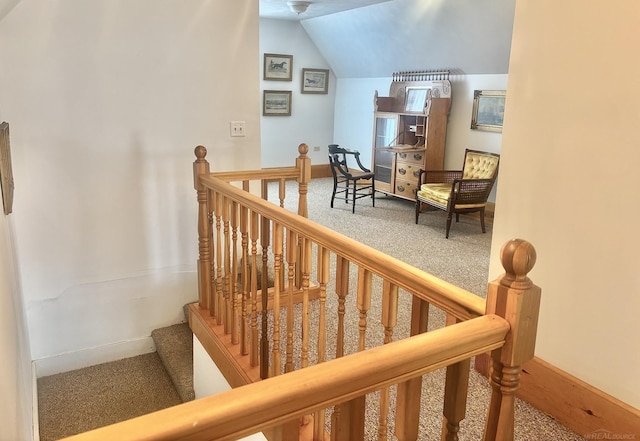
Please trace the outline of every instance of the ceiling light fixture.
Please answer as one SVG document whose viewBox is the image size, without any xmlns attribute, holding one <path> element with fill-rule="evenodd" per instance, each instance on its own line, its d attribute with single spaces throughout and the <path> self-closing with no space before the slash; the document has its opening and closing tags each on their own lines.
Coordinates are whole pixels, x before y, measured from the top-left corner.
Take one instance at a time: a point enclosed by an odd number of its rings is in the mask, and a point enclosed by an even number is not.
<svg viewBox="0 0 640 441">
<path fill-rule="evenodd" d="M 299 15 L 300 14 L 306 12 L 306 11 L 308 7 L 311 3 L 310 1 L 288 1 L 287 4 L 292 12 L 293 12 Z"/>
</svg>

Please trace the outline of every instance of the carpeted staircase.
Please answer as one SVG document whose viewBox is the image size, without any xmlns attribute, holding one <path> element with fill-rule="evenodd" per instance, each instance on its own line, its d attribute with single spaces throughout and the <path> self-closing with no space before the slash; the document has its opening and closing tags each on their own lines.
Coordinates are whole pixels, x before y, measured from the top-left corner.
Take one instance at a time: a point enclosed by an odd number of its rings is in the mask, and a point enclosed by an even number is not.
<svg viewBox="0 0 640 441">
<path fill-rule="evenodd" d="M 186 304 L 183 308 L 185 323 L 181 323 L 162 328 L 156 329 L 150 333 L 156 347 L 156 351 L 162 362 L 178 394 L 183 402 L 187 402 L 195 399 L 195 395 L 193 383 L 193 335 L 188 323 L 189 319 L 189 314 L 188 309 L 190 304 Z"/>
<path fill-rule="evenodd" d="M 187 322 L 178 324 L 154 330 L 151 334 L 156 347 L 156 351 L 162 362 L 178 394 L 183 402 L 192 401 L 195 397 L 193 382 L 193 346 L 192 333 Z"/>
<path fill-rule="evenodd" d="M 40 441 L 52 441 L 176 405 L 194 399 L 193 376 L 193 342 L 191 330 L 186 322 L 151 331 L 156 348 L 155 352 L 44 377 L 38 378 L 38 425 Z"/>
</svg>

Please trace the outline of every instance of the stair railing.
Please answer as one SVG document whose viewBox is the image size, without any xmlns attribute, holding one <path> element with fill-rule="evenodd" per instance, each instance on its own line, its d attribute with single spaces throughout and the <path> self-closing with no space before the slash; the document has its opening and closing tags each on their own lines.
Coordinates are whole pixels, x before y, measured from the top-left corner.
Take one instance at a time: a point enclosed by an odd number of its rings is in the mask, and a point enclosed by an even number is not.
<svg viewBox="0 0 640 441">
<path fill-rule="evenodd" d="M 357 411 L 358 404 L 364 395 L 399 383 L 420 379 L 422 375 L 446 366 L 457 371 L 471 357 L 492 351 L 493 371 L 491 379 L 493 389 L 483 441 L 513 441 L 514 393 L 518 383 L 520 365 L 532 357 L 540 296 L 540 289 L 531 283 L 527 276 L 535 261 L 535 251 L 529 243 L 521 240 L 511 240 L 501 250 L 501 259 L 507 273 L 489 285 L 487 314 L 432 331 L 424 333 L 289 373 L 253 383 L 218 394 L 68 438 L 68 441 L 122 440 L 175 441 L 235 440 L 260 431 L 267 433 L 286 422 L 330 406 L 342 407 L 343 418 L 330 439 L 351 441 L 364 439 Z M 442 440 L 457 440 L 457 432 L 449 430 L 451 420 L 463 412 L 465 398 L 459 397 L 460 385 L 450 386 L 449 379 L 458 375 L 448 375 L 444 409 L 445 416 Z M 398 434 L 400 440 L 417 438 Z"/>
<path fill-rule="evenodd" d="M 307 145 L 300 144 L 296 167 L 225 173 L 210 173 L 205 147 L 197 147 L 193 178 L 198 196 L 199 259 L 198 264 L 199 304 L 190 306 L 190 325 L 195 335 L 235 389 L 74 437 L 78 440 L 112 439 L 127 440 L 232 440 L 261 430 L 272 441 L 304 439 L 300 422 L 310 419 L 313 440 L 365 440 L 365 427 L 375 427 L 378 441 L 388 440 L 388 422 L 395 417 L 395 437 L 401 441 L 417 441 L 419 433 L 422 375 L 446 366 L 441 440 L 457 441 L 460 423 L 465 416 L 470 359 L 491 350 L 492 370 L 490 377 L 492 392 L 483 441 L 512 441 L 514 437 L 514 402 L 522 364 L 533 356 L 541 290 L 526 277 L 535 262 L 535 250 L 527 241 L 511 240 L 502 247 L 501 258 L 506 273 L 488 286 L 487 300 L 307 219 L 306 196 L 310 174 Z M 285 209 L 285 181 L 296 178 L 300 187 L 297 215 Z M 431 307 L 444 311 L 447 326 L 427 332 Z M 378 397 L 378 415 L 370 415 L 364 399 L 374 391 Z M 278 205 L 267 201 L 269 182 L 278 181 Z M 400 308 L 411 310 L 408 330 L 398 320 Z M 249 192 L 252 179 L 260 182 L 261 198 Z M 372 310 L 382 313 L 378 328 L 372 317 Z M 396 386 L 395 406 L 391 406 L 390 388 Z M 335 353 L 327 353 L 328 341 L 335 342 Z"/>
<path fill-rule="evenodd" d="M 306 200 L 310 171 L 307 145 L 300 144 L 296 167 L 210 174 L 204 147 L 196 147 L 195 182 L 199 204 L 199 239 L 200 247 L 199 272 L 200 306 L 190 308 L 192 328 L 216 363 L 234 387 L 290 372 L 378 345 L 427 332 L 430 306 L 446 312 L 447 326 L 482 316 L 487 312 L 486 300 L 308 220 Z M 395 432 L 398 439 L 416 439 L 420 409 L 420 377 L 398 382 L 396 408 L 390 412 L 390 390 L 384 387 L 379 393 L 378 441 L 387 440 L 388 419 L 395 413 Z M 454 439 L 464 416 L 470 362 L 469 358 L 447 368 L 446 378 L 443 439 Z M 364 395 L 331 410 L 332 433 L 339 433 L 348 420 L 359 421 L 362 437 L 365 418 Z M 397 335 L 399 295 L 410 294 L 411 324 L 408 334 Z M 284 209 L 284 180 L 297 178 L 299 186 L 298 216 Z M 370 341 L 377 331 L 368 323 L 373 300 L 382 312 L 378 342 Z M 313 420 L 315 439 L 323 439 L 325 428 L 325 410 L 316 410 Z M 275 179 L 279 181 L 279 204 L 268 203 L 267 183 Z M 295 420 L 282 427 L 284 439 L 292 439 L 300 427 Z M 260 198 L 247 191 L 251 180 L 259 180 L 262 191 Z M 514 381 L 510 371 L 491 378 L 493 382 Z M 335 316 L 329 321 L 327 304 L 335 300 Z M 335 354 L 326 354 L 327 339 L 335 341 Z M 358 315 L 357 325 L 349 322 L 347 314 L 355 309 Z M 310 348 L 312 331 L 315 336 L 315 356 Z M 233 181 L 242 182 L 242 189 L 228 183 Z M 336 322 L 335 329 L 326 327 L 327 321 Z M 351 340 L 357 340 L 357 348 L 348 347 Z M 312 329 L 310 317 L 318 320 Z M 505 394 L 505 386 L 495 392 Z M 349 283 L 356 276 L 357 283 Z"/>
</svg>

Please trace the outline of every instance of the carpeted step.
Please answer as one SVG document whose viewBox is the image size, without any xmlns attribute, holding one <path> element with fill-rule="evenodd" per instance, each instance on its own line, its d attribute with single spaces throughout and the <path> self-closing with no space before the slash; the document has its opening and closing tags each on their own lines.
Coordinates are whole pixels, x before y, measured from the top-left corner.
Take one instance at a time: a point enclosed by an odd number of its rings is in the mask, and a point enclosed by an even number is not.
<svg viewBox="0 0 640 441">
<path fill-rule="evenodd" d="M 193 346 L 192 333 L 187 323 L 182 323 L 154 330 L 151 334 L 156 346 L 156 350 L 162 361 L 179 395 L 183 402 L 192 401 L 195 397 L 193 382 Z"/>
</svg>

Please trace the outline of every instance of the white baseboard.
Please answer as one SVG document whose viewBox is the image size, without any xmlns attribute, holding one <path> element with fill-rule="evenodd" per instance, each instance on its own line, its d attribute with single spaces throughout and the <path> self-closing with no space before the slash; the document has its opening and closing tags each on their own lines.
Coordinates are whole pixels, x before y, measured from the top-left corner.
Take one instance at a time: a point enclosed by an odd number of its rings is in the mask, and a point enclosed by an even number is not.
<svg viewBox="0 0 640 441">
<path fill-rule="evenodd" d="M 34 360 L 36 378 L 55 374 L 122 359 L 148 353 L 155 351 L 155 345 L 152 338 L 149 336 L 136 339 L 65 353 Z"/>
</svg>

